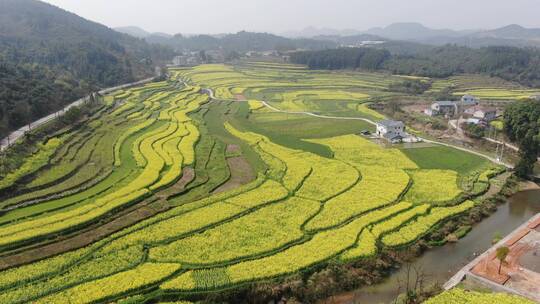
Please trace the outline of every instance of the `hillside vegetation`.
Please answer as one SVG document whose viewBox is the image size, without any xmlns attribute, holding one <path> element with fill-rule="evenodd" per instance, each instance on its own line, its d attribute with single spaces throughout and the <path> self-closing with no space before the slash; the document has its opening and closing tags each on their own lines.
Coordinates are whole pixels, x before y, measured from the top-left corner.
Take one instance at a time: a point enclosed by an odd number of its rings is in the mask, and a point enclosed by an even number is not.
<svg viewBox="0 0 540 304">
<path fill-rule="evenodd" d="M 30 0 L 0 0 L 0 136 L 4 136 L 8 131 L 26 124 L 51 112 L 99 87 L 106 87 L 129 82 L 153 75 L 154 65 L 160 61 L 172 58 L 174 52 L 161 46 L 150 45 L 143 41 L 114 31 L 102 25 L 81 18 L 73 14 L 40 1 Z"/>
<path fill-rule="evenodd" d="M 397 74 L 442 78 L 462 74 L 481 74 L 500 77 L 507 80 L 518 82 L 522 85 L 540 87 L 540 52 L 536 49 L 524 49 L 512 47 L 489 47 L 477 49 L 447 45 L 419 52 L 413 55 L 390 55 L 385 49 L 362 48 L 299 52 L 291 55 L 291 62 L 299 64 L 306 64 L 312 69 L 358 69 L 385 70 Z"/>
<path fill-rule="evenodd" d="M 284 51 L 288 51 L 298 49 L 304 49 L 317 50 L 329 48 L 334 48 L 339 45 L 335 42 L 326 40 L 306 39 L 291 39 L 267 33 L 258 33 L 242 31 L 237 33 L 224 35 L 219 37 L 208 35 L 200 35 L 186 36 L 179 34 L 172 37 L 165 37 L 161 35 L 152 35 L 144 38 L 149 42 L 162 44 L 182 51 L 187 50 L 193 51 L 210 50 L 223 50 L 226 52 L 239 52 L 243 53 L 251 51 L 269 51 L 273 50 Z"/>
</svg>

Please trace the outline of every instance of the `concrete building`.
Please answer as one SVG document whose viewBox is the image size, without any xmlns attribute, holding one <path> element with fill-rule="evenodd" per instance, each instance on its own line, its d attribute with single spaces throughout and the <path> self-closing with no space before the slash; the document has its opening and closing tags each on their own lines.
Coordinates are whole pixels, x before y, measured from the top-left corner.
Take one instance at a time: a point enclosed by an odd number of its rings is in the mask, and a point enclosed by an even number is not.
<svg viewBox="0 0 540 304">
<path fill-rule="evenodd" d="M 479 100 L 475 96 L 467 94 L 467 95 L 462 96 L 459 105 L 465 107 L 475 106 L 479 104 Z"/>
<path fill-rule="evenodd" d="M 455 102 L 449 101 L 438 101 L 434 103 L 433 103 L 430 108 L 424 110 L 424 113 L 430 116 L 435 116 L 439 115 L 450 116 L 450 117 L 455 115 L 457 111 L 457 106 Z"/>
<path fill-rule="evenodd" d="M 469 116 L 482 121 L 489 122 L 497 118 L 497 110 L 494 108 L 479 106 L 474 106 L 476 107 L 471 107 L 465 110 L 464 113 L 467 116 Z"/>
<path fill-rule="evenodd" d="M 481 107 L 483 108 L 478 109 L 474 112 L 473 117 L 489 122 L 493 120 L 497 117 L 497 113 L 496 109 L 492 108 L 487 108 Z"/>
<path fill-rule="evenodd" d="M 377 127 L 376 134 L 378 137 L 383 138 L 393 143 L 402 142 L 405 137 L 407 137 L 407 133 L 405 132 L 406 128 L 403 122 L 399 121 L 388 120 L 384 120 L 378 123 L 377 122 Z"/>
<path fill-rule="evenodd" d="M 176 66 L 193 66 L 201 64 L 202 62 L 198 53 L 185 53 L 185 54 L 174 57 L 173 61 L 173 65 Z"/>
</svg>

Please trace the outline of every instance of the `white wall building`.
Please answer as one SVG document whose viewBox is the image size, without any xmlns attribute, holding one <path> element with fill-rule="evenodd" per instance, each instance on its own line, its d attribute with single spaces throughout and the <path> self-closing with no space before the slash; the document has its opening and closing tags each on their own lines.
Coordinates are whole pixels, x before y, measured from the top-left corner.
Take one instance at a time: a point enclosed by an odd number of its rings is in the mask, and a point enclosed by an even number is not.
<svg viewBox="0 0 540 304">
<path fill-rule="evenodd" d="M 399 121 L 388 120 L 384 120 L 376 124 L 377 126 L 376 135 L 380 137 L 388 140 L 393 143 L 400 142 L 409 135 L 406 132 L 406 128 L 403 122 Z"/>
<path fill-rule="evenodd" d="M 424 114 L 431 116 L 441 115 L 450 116 L 454 116 L 457 111 L 457 104 L 452 101 L 438 101 L 434 103 L 433 103 L 430 108 L 424 110 Z"/>
<path fill-rule="evenodd" d="M 479 100 L 475 96 L 467 94 L 463 96 L 462 97 L 460 101 L 460 105 L 466 107 L 479 105 Z"/>
</svg>

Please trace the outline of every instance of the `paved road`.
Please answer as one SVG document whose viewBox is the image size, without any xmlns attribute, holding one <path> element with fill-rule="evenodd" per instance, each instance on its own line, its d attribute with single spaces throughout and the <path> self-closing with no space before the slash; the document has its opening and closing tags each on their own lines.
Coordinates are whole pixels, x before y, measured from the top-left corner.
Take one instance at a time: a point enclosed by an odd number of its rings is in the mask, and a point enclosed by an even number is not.
<svg viewBox="0 0 540 304">
<path fill-rule="evenodd" d="M 288 111 L 281 110 L 270 105 L 265 101 L 262 101 L 263 105 L 264 105 L 268 108 L 274 111 L 279 112 L 290 114 L 296 114 L 307 115 L 319 118 L 328 119 L 349 120 L 357 120 L 364 121 L 371 124 L 377 126 L 376 122 L 373 121 L 369 119 L 358 117 L 343 117 L 333 116 L 321 115 L 310 112 L 306 112 Z"/>
<path fill-rule="evenodd" d="M 490 138 L 486 137 L 482 138 L 490 142 L 498 144 L 503 145 L 508 148 L 517 152 L 519 152 L 519 148 L 517 146 L 504 142 Z"/>
<path fill-rule="evenodd" d="M 512 144 L 497 140 L 487 137 L 483 137 L 483 139 L 493 143 L 499 144 L 511 149 L 512 150 L 516 152 L 519 152 L 519 148 L 517 146 L 513 145 Z M 461 117 L 456 120 L 451 120 L 449 121 L 449 125 L 453 128 L 457 130 L 459 136 L 463 138 L 464 134 L 463 130 L 460 126 L 461 122 L 463 121 L 462 117 Z"/>
<path fill-rule="evenodd" d="M 13 144 L 27 132 L 48 122 L 62 115 L 71 108 L 75 106 L 79 106 L 89 99 L 89 96 L 86 96 L 68 105 L 62 109 L 56 112 L 46 116 L 16 130 L 10 133 L 7 137 L 3 138 L 0 142 L 0 151 L 2 151 Z M 98 94 L 106 94 L 111 92 L 117 90 L 139 85 L 150 82 L 155 78 L 151 78 L 146 79 L 136 82 L 122 85 L 101 90 Z"/>
</svg>

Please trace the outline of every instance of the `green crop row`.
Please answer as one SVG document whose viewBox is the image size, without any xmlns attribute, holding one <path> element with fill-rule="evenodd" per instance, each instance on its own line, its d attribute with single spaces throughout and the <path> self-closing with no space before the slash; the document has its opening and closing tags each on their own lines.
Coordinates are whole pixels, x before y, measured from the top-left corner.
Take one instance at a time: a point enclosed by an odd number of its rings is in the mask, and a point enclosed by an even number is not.
<svg viewBox="0 0 540 304">
<path fill-rule="evenodd" d="M 53 138 L 49 140 L 48 139 L 47 143 L 38 145 L 38 152 L 37 152 L 26 160 L 25 160 L 23 164 L 13 172 L 9 173 L 0 180 L 0 190 L 12 186 L 15 182 L 21 178 L 38 170 L 49 162 L 49 160 L 63 141 L 59 138 Z"/>
</svg>

